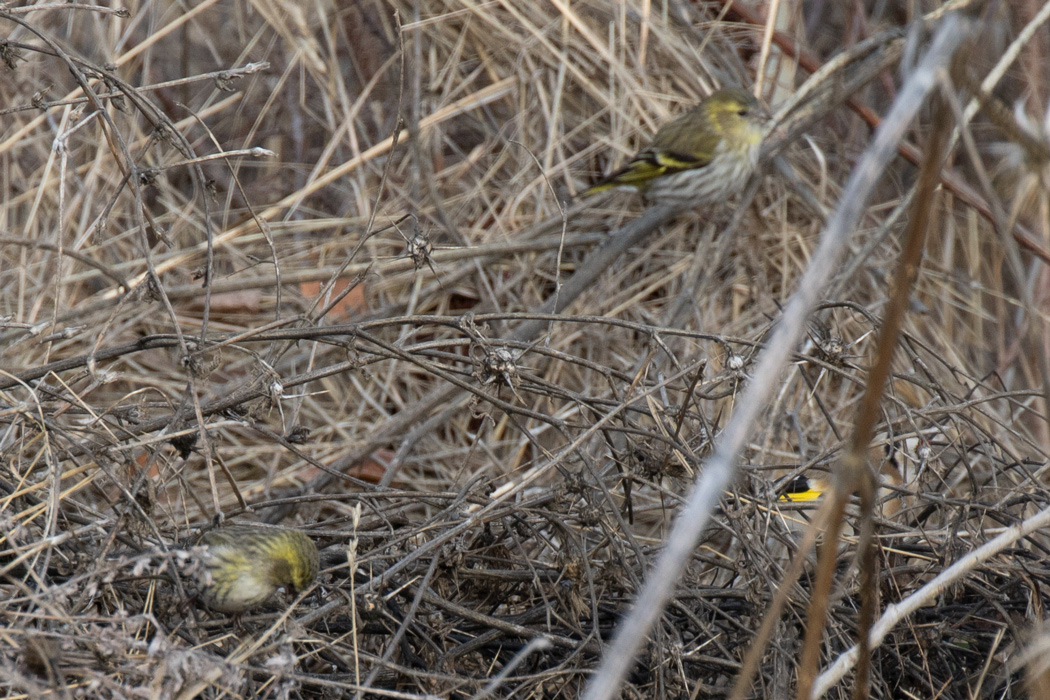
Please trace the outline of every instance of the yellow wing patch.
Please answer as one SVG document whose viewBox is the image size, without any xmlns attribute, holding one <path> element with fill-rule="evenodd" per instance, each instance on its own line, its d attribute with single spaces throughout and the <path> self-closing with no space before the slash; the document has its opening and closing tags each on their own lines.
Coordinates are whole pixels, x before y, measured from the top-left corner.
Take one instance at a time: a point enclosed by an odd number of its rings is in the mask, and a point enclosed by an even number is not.
<svg viewBox="0 0 1050 700">
<path fill-rule="evenodd" d="M 583 192 L 581 196 L 587 196 L 608 190 L 616 187 L 627 186 L 643 189 L 655 178 L 666 172 L 667 167 L 655 164 L 648 160 L 634 160 L 620 170 L 611 174 L 597 184 Z"/>
<path fill-rule="evenodd" d="M 702 167 L 708 163 L 701 159 L 688 155 L 678 154 L 666 151 L 660 151 L 653 154 L 653 160 L 664 169 L 679 170 L 684 170 Z"/>
<path fill-rule="evenodd" d="M 829 485 L 825 479 L 821 478 L 809 477 L 803 475 L 793 478 L 781 491 L 778 500 L 782 502 L 811 502 L 816 500 L 828 490 Z"/>
</svg>

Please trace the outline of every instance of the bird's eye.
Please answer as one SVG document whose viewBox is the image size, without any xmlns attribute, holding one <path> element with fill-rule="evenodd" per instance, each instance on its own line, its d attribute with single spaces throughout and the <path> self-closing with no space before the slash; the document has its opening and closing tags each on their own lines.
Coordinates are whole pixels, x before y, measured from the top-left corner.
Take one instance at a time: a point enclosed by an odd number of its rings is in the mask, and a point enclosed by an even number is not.
<svg viewBox="0 0 1050 700">
<path fill-rule="evenodd" d="M 737 113 L 739 117 L 744 117 L 748 116 L 749 112 L 750 111 L 746 108 L 740 108 Z"/>
</svg>

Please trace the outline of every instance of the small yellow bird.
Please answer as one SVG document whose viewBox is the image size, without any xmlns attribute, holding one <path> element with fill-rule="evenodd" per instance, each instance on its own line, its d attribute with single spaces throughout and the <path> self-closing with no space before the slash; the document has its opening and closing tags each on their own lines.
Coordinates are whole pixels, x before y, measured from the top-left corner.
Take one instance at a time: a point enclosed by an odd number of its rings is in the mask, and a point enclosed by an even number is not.
<svg viewBox="0 0 1050 700">
<path fill-rule="evenodd" d="M 905 483 L 898 458 L 898 453 L 903 446 L 886 444 L 883 455 L 878 448 L 872 448 L 870 456 L 873 464 L 878 464 L 878 486 L 877 499 L 882 504 L 882 512 L 885 517 L 891 517 L 900 511 L 905 504 L 894 490 Z M 780 488 L 778 500 L 782 502 L 802 503 L 815 501 L 832 488 L 831 475 L 803 474 L 793 478 Z"/>
<path fill-rule="evenodd" d="M 831 485 L 827 478 L 813 476 L 799 475 L 790 480 L 787 484 L 780 489 L 779 500 L 783 502 L 807 502 L 816 500 L 825 492 L 829 490 Z"/>
<path fill-rule="evenodd" d="M 302 531 L 238 525 L 208 531 L 201 536 L 198 543 L 206 549 L 203 557 L 204 575 L 200 589 L 200 598 L 208 608 L 221 612 L 237 614 L 268 600 L 280 586 L 300 593 L 313 582 L 319 572 L 319 554 L 313 541 Z"/>
<path fill-rule="evenodd" d="M 626 166 L 610 174 L 581 194 L 587 196 L 618 187 L 633 187 L 651 201 L 681 206 L 693 206 L 717 202 L 741 190 L 746 184 L 756 165 L 768 118 L 758 102 L 749 92 L 736 88 L 726 88 L 717 91 L 691 110 L 666 124 L 658 130 L 650 145 L 633 157 Z"/>
</svg>

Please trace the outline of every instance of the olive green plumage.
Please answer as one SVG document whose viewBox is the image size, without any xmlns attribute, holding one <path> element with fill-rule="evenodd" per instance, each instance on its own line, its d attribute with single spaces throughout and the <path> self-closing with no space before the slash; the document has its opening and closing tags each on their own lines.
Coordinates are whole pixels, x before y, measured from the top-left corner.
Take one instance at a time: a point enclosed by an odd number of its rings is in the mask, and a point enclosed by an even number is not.
<svg viewBox="0 0 1050 700">
<path fill-rule="evenodd" d="M 756 164 L 767 118 L 757 100 L 747 92 L 736 88 L 726 88 L 716 92 L 689 111 L 661 127 L 650 144 L 631 159 L 626 166 L 608 175 L 582 194 L 586 196 L 618 187 L 633 187 L 653 201 L 685 205 L 694 205 L 714 202 L 743 189 Z"/>
<path fill-rule="evenodd" d="M 205 532 L 198 541 L 206 549 L 203 556 L 204 574 L 200 591 L 201 600 L 210 608 L 221 612 L 238 613 L 265 602 L 280 586 L 299 593 L 313 582 L 319 572 L 319 555 L 316 547 L 307 535 L 300 531 L 239 525 L 225 527 Z"/>
</svg>

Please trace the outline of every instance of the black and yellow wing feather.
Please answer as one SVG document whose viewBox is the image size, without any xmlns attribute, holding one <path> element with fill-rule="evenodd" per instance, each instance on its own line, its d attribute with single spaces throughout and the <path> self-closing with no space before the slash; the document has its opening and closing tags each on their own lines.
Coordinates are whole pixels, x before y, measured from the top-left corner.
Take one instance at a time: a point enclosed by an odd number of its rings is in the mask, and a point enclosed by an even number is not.
<svg viewBox="0 0 1050 700">
<path fill-rule="evenodd" d="M 632 186 L 644 191 L 655 178 L 687 170 L 701 168 L 709 164 L 715 156 L 719 140 L 718 131 L 702 127 L 708 116 L 702 105 L 666 124 L 656 133 L 651 144 L 631 159 L 626 166 L 608 175 L 593 186 L 583 192 L 581 196 L 587 196 L 620 186 Z"/>
</svg>

